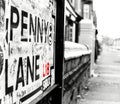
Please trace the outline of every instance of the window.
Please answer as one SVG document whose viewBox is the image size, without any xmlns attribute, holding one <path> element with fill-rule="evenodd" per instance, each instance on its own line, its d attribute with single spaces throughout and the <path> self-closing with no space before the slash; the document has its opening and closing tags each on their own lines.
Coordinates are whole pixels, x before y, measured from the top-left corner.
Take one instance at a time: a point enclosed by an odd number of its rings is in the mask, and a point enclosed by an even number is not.
<svg viewBox="0 0 120 104">
<path fill-rule="evenodd" d="M 66 18 L 65 31 L 65 41 L 72 41 L 73 35 L 73 21 L 71 20 L 67 17 Z"/>
</svg>

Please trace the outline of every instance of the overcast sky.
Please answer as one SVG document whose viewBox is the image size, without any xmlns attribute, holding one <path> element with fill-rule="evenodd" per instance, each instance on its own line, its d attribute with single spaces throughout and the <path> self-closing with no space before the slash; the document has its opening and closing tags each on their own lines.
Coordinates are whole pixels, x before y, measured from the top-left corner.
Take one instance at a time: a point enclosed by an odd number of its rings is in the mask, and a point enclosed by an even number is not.
<svg viewBox="0 0 120 104">
<path fill-rule="evenodd" d="M 96 12 L 97 17 L 98 29 L 99 35 L 103 35 L 108 36 L 114 38 L 120 37 L 120 0 L 93 0 L 93 3 L 94 9 Z"/>
</svg>

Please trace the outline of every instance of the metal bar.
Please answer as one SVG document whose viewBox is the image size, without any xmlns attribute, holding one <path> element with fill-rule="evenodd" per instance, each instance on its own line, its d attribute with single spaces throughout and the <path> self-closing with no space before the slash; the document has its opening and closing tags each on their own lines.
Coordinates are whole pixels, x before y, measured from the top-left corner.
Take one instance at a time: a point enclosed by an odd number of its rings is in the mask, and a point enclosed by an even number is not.
<svg viewBox="0 0 120 104">
<path fill-rule="evenodd" d="M 57 13 L 56 20 L 57 18 L 56 23 L 56 35 L 55 39 L 56 37 L 55 42 L 55 83 L 58 84 L 59 87 L 56 89 L 56 93 L 54 97 L 55 101 L 51 104 L 62 104 L 63 87 L 63 76 L 64 70 L 63 72 L 64 68 L 64 28 L 65 12 L 65 0 L 57 0 Z M 57 97 L 56 95 L 57 93 Z"/>
</svg>

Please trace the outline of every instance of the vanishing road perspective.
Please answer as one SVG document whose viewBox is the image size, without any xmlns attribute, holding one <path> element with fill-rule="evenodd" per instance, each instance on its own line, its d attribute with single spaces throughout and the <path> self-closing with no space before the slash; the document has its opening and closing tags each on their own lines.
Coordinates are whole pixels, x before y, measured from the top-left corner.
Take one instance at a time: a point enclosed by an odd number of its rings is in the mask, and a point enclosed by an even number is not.
<svg viewBox="0 0 120 104">
<path fill-rule="evenodd" d="M 114 48 L 116 47 L 103 46 L 103 51 L 98 59 L 97 64 L 95 66 L 94 73 L 95 73 L 93 78 L 91 78 L 88 82 L 88 89 L 85 93 L 83 98 L 82 98 L 78 104 L 120 104 L 120 50 L 116 49 Z"/>
</svg>

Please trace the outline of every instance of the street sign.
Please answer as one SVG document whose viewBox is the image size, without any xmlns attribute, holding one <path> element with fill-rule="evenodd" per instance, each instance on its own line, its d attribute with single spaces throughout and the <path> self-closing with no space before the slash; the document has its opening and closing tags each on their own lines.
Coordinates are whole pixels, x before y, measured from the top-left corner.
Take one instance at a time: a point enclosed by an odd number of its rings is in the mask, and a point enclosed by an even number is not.
<svg viewBox="0 0 120 104">
<path fill-rule="evenodd" d="M 0 104 L 12 104 L 29 103 L 39 95 L 43 94 L 48 88 L 52 87 L 55 83 L 55 79 L 54 58 L 54 38 L 55 34 L 56 14 L 56 1 L 54 0 L 3 0 L 0 4 L 0 8 L 2 8 L 2 14 L 0 14 L 1 21 L 2 25 L 0 25 Z"/>
</svg>

